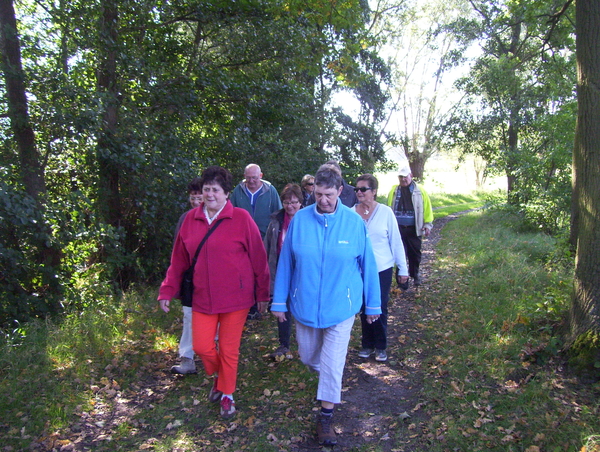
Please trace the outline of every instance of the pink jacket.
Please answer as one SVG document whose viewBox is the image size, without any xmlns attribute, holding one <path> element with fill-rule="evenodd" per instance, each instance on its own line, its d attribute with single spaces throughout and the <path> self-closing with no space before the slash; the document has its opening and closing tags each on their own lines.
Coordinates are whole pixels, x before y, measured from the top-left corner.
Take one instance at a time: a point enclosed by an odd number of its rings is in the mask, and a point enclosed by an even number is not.
<svg viewBox="0 0 600 452">
<path fill-rule="evenodd" d="M 210 227 L 214 227 L 219 219 L 225 218 L 202 246 L 195 268 L 192 307 L 193 311 L 209 314 L 226 313 L 249 308 L 257 301 L 269 301 L 270 280 L 269 269 L 265 249 L 258 228 L 248 212 L 243 209 L 234 207 L 229 200 Z M 177 235 L 166 277 L 160 287 L 158 299 L 170 300 L 178 294 L 184 272 L 190 266 L 197 247 L 208 230 L 209 226 L 201 205 L 189 211 Z"/>
</svg>

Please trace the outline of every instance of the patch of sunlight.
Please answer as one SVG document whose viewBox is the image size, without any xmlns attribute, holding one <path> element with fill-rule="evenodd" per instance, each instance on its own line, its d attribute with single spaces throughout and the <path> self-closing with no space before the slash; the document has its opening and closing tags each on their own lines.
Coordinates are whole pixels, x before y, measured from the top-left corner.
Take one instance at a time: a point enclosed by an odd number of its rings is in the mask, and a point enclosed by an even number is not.
<svg viewBox="0 0 600 452">
<path fill-rule="evenodd" d="M 183 448 L 183 450 L 193 450 L 194 445 L 193 438 L 187 430 L 179 430 L 175 436 L 172 443 L 173 449 L 171 450 L 178 450 L 179 448 Z M 175 421 L 170 424 L 172 429 L 174 429 L 185 425 L 183 422 L 180 424 Z M 169 426 L 167 424 L 167 429 Z"/>
<path fill-rule="evenodd" d="M 66 344 L 59 344 L 56 346 L 46 346 L 46 353 L 49 360 L 52 364 L 52 368 L 57 371 L 63 371 L 71 368 L 75 366 L 75 359 L 70 347 Z"/>
<path fill-rule="evenodd" d="M 154 338 L 153 349 L 157 351 L 165 351 L 177 348 L 178 343 L 178 339 L 172 335 L 158 335 Z"/>
<path fill-rule="evenodd" d="M 507 346 L 511 345 L 515 342 L 515 338 L 512 335 L 504 333 L 496 333 L 495 336 L 496 340 L 496 344 L 500 346 Z"/>
</svg>

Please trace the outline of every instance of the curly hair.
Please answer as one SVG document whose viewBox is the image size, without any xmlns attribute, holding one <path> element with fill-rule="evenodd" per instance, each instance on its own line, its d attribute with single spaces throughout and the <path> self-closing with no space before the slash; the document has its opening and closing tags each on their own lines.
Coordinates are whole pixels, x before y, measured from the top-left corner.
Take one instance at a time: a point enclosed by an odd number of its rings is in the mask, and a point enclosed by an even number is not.
<svg viewBox="0 0 600 452">
<path fill-rule="evenodd" d="M 208 166 L 202 173 L 200 180 L 200 185 L 202 189 L 205 184 L 212 184 L 216 183 L 221 186 L 221 187 L 226 194 L 230 193 L 233 189 L 233 177 L 231 173 L 226 169 L 222 167 L 218 166 Z"/>
</svg>

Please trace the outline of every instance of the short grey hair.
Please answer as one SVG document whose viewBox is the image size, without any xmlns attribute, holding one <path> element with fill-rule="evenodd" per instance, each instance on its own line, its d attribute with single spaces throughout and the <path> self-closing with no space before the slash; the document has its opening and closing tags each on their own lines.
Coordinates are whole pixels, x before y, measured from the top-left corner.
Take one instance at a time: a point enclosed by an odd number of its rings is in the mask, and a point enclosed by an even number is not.
<svg viewBox="0 0 600 452">
<path fill-rule="evenodd" d="M 330 165 L 325 164 L 320 167 L 315 176 L 315 185 L 327 188 L 332 188 L 339 189 L 343 184 L 342 176 L 339 171 Z"/>
</svg>

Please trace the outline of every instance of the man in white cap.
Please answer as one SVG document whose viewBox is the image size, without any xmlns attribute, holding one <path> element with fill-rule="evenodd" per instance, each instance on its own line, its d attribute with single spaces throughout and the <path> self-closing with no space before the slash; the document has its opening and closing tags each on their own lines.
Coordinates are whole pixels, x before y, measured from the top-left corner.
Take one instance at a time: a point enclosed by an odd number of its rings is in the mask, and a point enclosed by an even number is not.
<svg viewBox="0 0 600 452">
<path fill-rule="evenodd" d="M 409 276 L 413 278 L 413 284 L 418 287 L 421 283 L 419 272 L 421 257 L 422 236 L 428 236 L 433 226 L 433 213 L 430 200 L 424 189 L 416 184 L 412 178 L 410 166 L 406 165 L 399 170 L 399 185 L 395 185 L 391 190 L 388 196 L 388 205 L 394 211 L 407 257 L 409 269 Z"/>
</svg>

